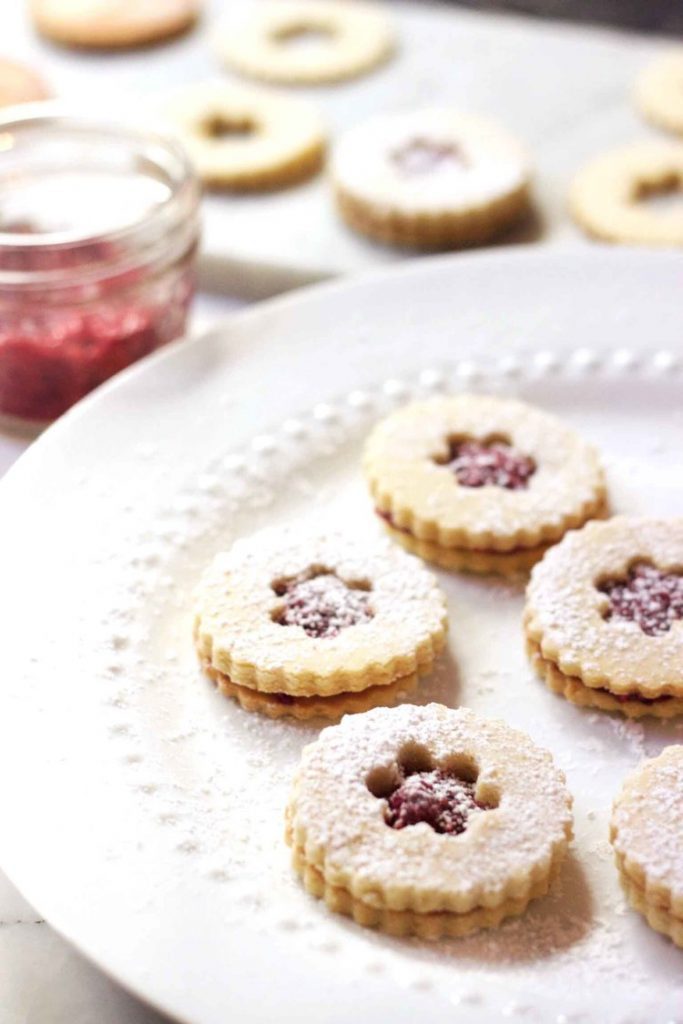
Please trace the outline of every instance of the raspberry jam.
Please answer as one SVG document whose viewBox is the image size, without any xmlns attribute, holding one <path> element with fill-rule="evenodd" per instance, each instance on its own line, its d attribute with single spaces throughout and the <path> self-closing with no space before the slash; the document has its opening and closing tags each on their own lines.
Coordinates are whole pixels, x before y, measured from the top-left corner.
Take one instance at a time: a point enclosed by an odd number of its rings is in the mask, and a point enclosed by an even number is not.
<svg viewBox="0 0 683 1024">
<path fill-rule="evenodd" d="M 534 461 L 505 442 L 498 441 L 488 444 L 473 440 L 451 441 L 447 460 L 438 461 L 453 472 L 462 487 L 477 488 L 485 486 L 495 486 L 511 490 L 527 489 L 529 479 L 535 474 L 536 467 Z"/>
<path fill-rule="evenodd" d="M 322 573 L 317 575 L 300 577 L 274 587 L 275 593 L 284 598 L 284 606 L 276 619 L 282 626 L 300 626 L 309 637 L 319 638 L 333 637 L 350 626 L 370 621 L 374 614 L 369 604 L 370 596 L 366 590 L 350 587 L 335 575 L 330 573 Z"/>
<path fill-rule="evenodd" d="M 194 289 L 193 265 L 198 233 L 199 187 L 182 151 L 174 143 L 125 128 L 50 113 L 0 118 L 3 136 L 12 140 L 0 167 L 0 415 L 37 424 L 52 420 L 113 374 L 183 334 Z"/>
<path fill-rule="evenodd" d="M 424 821 L 437 833 L 453 835 L 459 835 L 466 830 L 471 815 L 489 809 L 487 805 L 479 803 L 475 798 L 475 783 L 438 769 L 421 771 L 408 775 L 388 797 L 385 820 L 390 827 L 398 830 Z"/>
<path fill-rule="evenodd" d="M 676 619 L 683 619 L 683 575 L 676 573 L 665 573 L 646 563 L 638 563 L 631 568 L 625 580 L 611 580 L 600 585 L 599 590 L 609 597 L 609 606 L 605 617 L 609 619 L 616 618 L 635 622 L 647 636 L 661 636 L 667 633 Z"/>
<path fill-rule="evenodd" d="M 416 176 L 430 173 L 447 165 L 463 166 L 465 162 L 461 152 L 455 144 L 428 138 L 415 137 L 391 153 L 392 162 L 404 176 Z"/>
</svg>

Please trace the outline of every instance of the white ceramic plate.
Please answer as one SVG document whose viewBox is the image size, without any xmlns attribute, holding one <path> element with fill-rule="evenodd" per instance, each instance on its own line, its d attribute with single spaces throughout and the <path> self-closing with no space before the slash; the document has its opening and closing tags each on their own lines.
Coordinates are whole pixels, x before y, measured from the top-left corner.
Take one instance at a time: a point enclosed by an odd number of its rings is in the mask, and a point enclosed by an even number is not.
<svg viewBox="0 0 683 1024">
<path fill-rule="evenodd" d="M 510 240 L 554 239 L 585 244 L 584 235 L 572 225 L 566 210 L 566 192 L 571 177 L 585 160 L 608 147 L 656 133 L 634 111 L 630 96 L 637 73 L 669 42 L 655 37 L 525 17 L 465 11 L 451 3 L 395 1 L 387 5 L 401 42 L 395 59 L 359 80 L 326 87 L 283 90 L 309 97 L 322 109 L 332 137 L 375 112 L 446 103 L 497 118 L 529 146 L 536 166 L 538 222 L 515 229 Z M 264 195 L 207 195 L 203 249 L 205 280 L 233 293 L 268 295 L 306 281 L 404 260 L 406 255 L 359 238 L 342 225 L 334 210 L 324 175 L 302 185 Z M 181 85 L 209 79 L 236 80 L 216 59 L 208 38 L 223 14 L 259 0 L 207 0 L 205 17 L 193 33 L 160 47 L 113 54 L 79 53 L 47 45 L 29 29 L 28 5 L 16 2 L 1 4 L 0 31 L 13 42 L 12 53 L 35 63 L 63 100 L 120 114 L 131 104 L 136 115 L 152 100 Z"/>
<path fill-rule="evenodd" d="M 629 513 L 680 514 L 683 437 L 683 272 L 679 255 L 597 251 L 578 255 L 523 252 L 437 259 L 282 299 L 237 316 L 204 340 L 183 343 L 121 376 L 74 410 L 34 445 L 0 485 L 0 607 L 3 629 L 0 711 L 0 862 L 47 919 L 115 977 L 162 1008 L 193 1024 L 287 1020 L 325 1024 L 499 1019 L 665 1023 L 683 1006 L 682 955 L 623 906 L 607 840 L 609 805 L 624 775 L 640 758 L 683 736 L 683 725 L 638 724 L 576 708 L 546 691 L 525 664 L 520 631 L 521 592 L 506 583 L 440 574 L 451 602 L 451 652 L 424 694 L 507 719 L 553 750 L 575 796 L 577 840 L 554 894 L 499 931 L 432 946 L 375 935 L 331 914 L 304 893 L 291 875 L 282 835 L 282 811 L 299 751 L 317 730 L 246 714 L 215 693 L 196 668 L 190 633 L 192 588 L 205 561 L 237 535 L 296 516 L 327 517 L 378 530 L 357 466 L 362 439 L 377 416 L 414 395 L 467 387 L 521 395 L 565 417 L 603 449 L 615 507 Z"/>
</svg>

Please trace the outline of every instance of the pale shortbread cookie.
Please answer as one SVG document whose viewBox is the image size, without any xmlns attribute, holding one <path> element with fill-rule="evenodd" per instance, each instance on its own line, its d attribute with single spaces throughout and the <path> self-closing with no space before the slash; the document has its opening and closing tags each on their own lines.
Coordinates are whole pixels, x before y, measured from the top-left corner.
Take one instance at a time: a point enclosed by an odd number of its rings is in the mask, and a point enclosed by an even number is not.
<svg viewBox="0 0 683 1024">
<path fill-rule="evenodd" d="M 5 59 L 0 59 L 0 107 L 12 105 L 20 103 L 38 101 L 48 98 L 50 94 L 45 84 L 37 73 L 25 65 Z"/>
<path fill-rule="evenodd" d="M 448 621 L 445 598 L 433 576 L 416 560 L 387 541 L 337 531 L 316 535 L 300 529 L 274 528 L 235 543 L 230 551 L 217 557 L 204 575 L 197 596 L 195 635 L 199 656 L 234 684 L 270 693 L 284 693 L 295 697 L 330 696 L 384 686 L 415 673 L 427 673 L 445 642 Z"/>
<path fill-rule="evenodd" d="M 549 671 L 557 670 L 565 679 L 576 678 L 583 686 L 635 701 L 655 701 L 666 696 L 676 699 L 676 710 L 683 695 L 683 519 L 669 520 L 618 517 L 605 521 L 588 523 L 582 530 L 569 533 L 533 570 L 527 592 L 525 615 L 526 636 L 532 645 L 535 665 L 547 681 Z M 667 711 L 665 702 L 660 703 L 656 713 Z M 614 710 L 625 710 L 617 699 Z"/>
<path fill-rule="evenodd" d="M 530 165 L 526 153 L 518 143 L 493 122 L 446 108 L 431 108 L 407 112 L 378 115 L 348 131 L 335 146 L 331 162 L 331 177 L 340 213 L 350 227 L 377 240 L 391 244 L 433 248 L 450 248 L 485 242 L 518 220 L 529 208 Z"/>
<path fill-rule="evenodd" d="M 453 710 L 433 703 L 425 707 L 405 705 L 395 709 L 379 709 L 344 719 L 339 726 L 328 728 L 304 750 L 287 813 L 287 839 L 294 851 L 294 864 L 313 894 L 325 898 L 331 907 L 363 923 L 397 933 L 416 933 L 431 938 L 498 924 L 504 915 L 521 913 L 531 899 L 545 892 L 565 853 L 572 832 L 571 801 L 562 773 L 553 765 L 552 757 L 523 734 L 498 721 L 483 720 L 468 709 Z"/>
<path fill-rule="evenodd" d="M 57 42 L 70 46 L 99 49 L 132 47 L 149 44 L 181 33 L 193 25 L 199 15 L 201 6 L 200 0 L 89 0 L 31 0 L 30 9 L 34 23 L 39 32 Z"/>
<path fill-rule="evenodd" d="M 467 913 L 436 912 L 432 913 L 421 913 L 409 910 L 392 910 L 367 904 L 361 899 L 354 898 L 346 889 L 328 884 L 320 871 L 307 862 L 301 850 L 294 850 L 292 858 L 293 865 L 308 892 L 325 902 L 331 911 L 350 917 L 358 924 L 379 930 L 394 936 L 415 935 L 426 940 L 436 940 L 442 937 L 459 938 L 484 929 L 497 927 L 506 919 L 523 914 L 532 900 L 546 895 L 559 869 L 564 853 L 557 857 L 548 876 L 534 883 L 526 895 L 517 899 L 509 899 L 493 908 L 479 907 Z"/>
<path fill-rule="evenodd" d="M 341 693 L 330 696 L 292 696 L 288 694 L 266 692 L 235 684 L 224 674 L 216 671 L 207 659 L 202 659 L 202 668 L 223 694 L 237 701 L 244 710 L 263 714 L 271 718 L 289 717 L 305 721 L 317 718 L 337 720 L 347 714 L 353 714 L 366 711 L 378 706 L 392 706 L 414 696 L 419 680 L 417 673 L 399 679 L 386 685 L 371 686 L 361 691 Z"/>
<path fill-rule="evenodd" d="M 258 79 L 286 84 L 313 84 L 331 82 L 357 77 L 385 61 L 395 49 L 395 34 L 382 8 L 359 0 L 272 0 L 262 0 L 257 7 L 224 24 L 215 35 L 215 47 L 220 57 L 239 72 Z"/>
<path fill-rule="evenodd" d="M 668 131 L 683 135 L 683 48 L 660 56 L 643 71 L 637 81 L 635 92 L 636 104 L 643 115 L 654 124 Z"/>
<path fill-rule="evenodd" d="M 630 718 L 652 717 L 666 719 L 683 714 L 683 697 L 664 696 L 652 699 L 639 699 L 637 695 L 616 695 L 605 689 L 586 686 L 579 677 L 564 675 L 552 661 L 542 658 L 539 645 L 530 640 L 526 640 L 527 654 L 537 675 L 545 681 L 550 690 L 562 696 L 578 706 L 596 708 L 606 711 L 616 711 Z"/>
<path fill-rule="evenodd" d="M 669 935 L 677 945 L 683 946 L 683 795 L 683 746 L 669 746 L 656 758 L 643 762 L 627 779 L 614 804 L 610 829 L 610 835 L 620 875 L 632 904 L 645 915 L 652 927 Z"/>
<path fill-rule="evenodd" d="M 645 200 L 649 195 L 683 190 L 683 143 L 648 140 L 610 151 L 594 159 L 577 174 L 571 186 L 569 201 L 571 211 L 576 221 L 589 235 L 611 242 L 675 247 L 683 245 L 683 203 L 666 210 L 649 207 Z"/>
<path fill-rule="evenodd" d="M 237 191 L 257 191 L 284 187 L 309 177 L 320 169 L 324 155 L 325 133 L 317 107 L 305 101 L 227 83 L 202 83 L 177 91 L 164 107 L 163 115 L 179 136 L 203 181 L 210 186 Z"/>
<path fill-rule="evenodd" d="M 602 470 L 596 450 L 559 419 L 522 402 L 490 396 L 464 394 L 416 402 L 400 409 L 376 425 L 367 442 L 364 455 L 364 469 L 377 510 L 395 530 L 406 531 L 418 540 L 446 549 L 474 551 L 478 556 L 507 553 L 521 559 L 521 549 L 532 549 L 557 540 L 569 529 L 602 512 L 605 502 L 605 488 Z"/>
</svg>

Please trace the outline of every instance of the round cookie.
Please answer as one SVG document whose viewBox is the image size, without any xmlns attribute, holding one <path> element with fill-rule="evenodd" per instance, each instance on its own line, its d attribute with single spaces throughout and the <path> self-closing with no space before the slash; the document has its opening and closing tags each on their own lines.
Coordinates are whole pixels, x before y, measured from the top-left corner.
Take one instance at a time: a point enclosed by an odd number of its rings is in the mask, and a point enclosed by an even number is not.
<svg viewBox="0 0 683 1024">
<path fill-rule="evenodd" d="M 636 84 L 635 101 L 640 112 L 653 124 L 668 131 L 683 135 L 683 48 L 659 57 L 642 72 Z"/>
<path fill-rule="evenodd" d="M 398 410 L 377 425 L 365 445 L 364 468 L 377 511 L 403 545 L 443 566 L 487 572 L 498 571 L 509 574 L 526 569 L 544 553 L 548 544 L 559 540 L 564 533 L 603 511 L 606 499 L 603 474 L 596 450 L 558 419 L 522 402 L 490 396 L 464 394 L 413 403 Z"/>
<path fill-rule="evenodd" d="M 486 242 L 519 220 L 529 210 L 530 165 L 523 148 L 494 123 L 446 108 L 433 108 L 376 116 L 348 131 L 333 149 L 331 175 L 338 209 L 345 222 L 355 231 L 387 244 L 421 248 L 452 248 Z"/>
<path fill-rule="evenodd" d="M 321 119 L 315 107 L 305 101 L 232 85 L 206 83 L 190 87 L 175 94 L 164 110 L 165 117 L 181 139 L 203 181 L 213 187 L 237 191 L 258 191 L 284 187 L 310 177 L 320 169 L 324 157 L 325 137 Z"/>
<path fill-rule="evenodd" d="M 371 703 L 396 700 L 396 693 L 410 687 L 414 673 L 427 673 L 445 642 L 447 623 L 445 599 L 435 580 L 418 561 L 396 549 L 390 542 L 331 532 L 317 536 L 294 529 L 271 529 L 236 543 L 230 551 L 217 557 L 204 575 L 196 599 L 195 639 L 200 661 L 207 672 L 230 696 L 235 686 L 268 695 L 298 717 L 310 717 L 311 698 L 340 698 L 327 706 L 332 717 L 361 706 L 358 700 L 349 702 L 348 696 L 363 692 Z M 272 703 L 243 695 L 242 703 L 270 714 L 277 712 Z M 385 691 L 369 695 L 370 688 Z"/>
<path fill-rule="evenodd" d="M 588 523 L 582 530 L 569 533 L 533 570 L 526 597 L 525 624 L 528 647 L 534 667 L 552 689 L 578 704 L 620 711 L 631 716 L 651 715 L 669 718 L 683 709 L 683 519 L 665 520 L 618 517 L 605 521 Z"/>
<path fill-rule="evenodd" d="M 671 247 L 683 245 L 683 203 L 668 210 L 652 208 L 645 201 L 649 195 L 683 191 L 683 142 L 645 141 L 614 150 L 599 156 L 579 171 L 572 184 L 569 199 L 570 210 L 577 223 L 590 235 L 609 242 Z"/>
<path fill-rule="evenodd" d="M 26 102 L 40 101 L 49 97 L 50 93 L 41 78 L 27 66 L 10 60 L 0 59 L 0 107 Z"/>
<path fill-rule="evenodd" d="M 192 26 L 200 13 L 200 0 L 136 0 L 31 0 L 30 10 L 35 26 L 40 33 L 58 43 L 69 46 L 98 49 L 125 48 L 146 45 L 180 34 Z"/>
<path fill-rule="evenodd" d="M 216 34 L 215 47 L 220 57 L 230 66 L 245 75 L 262 80 L 288 84 L 313 84 L 334 82 L 359 76 L 385 61 L 392 54 L 395 44 L 394 33 L 383 11 L 377 6 L 357 0 L 324 0 L 262 0 L 258 7 L 239 20 L 226 23 Z"/>
<path fill-rule="evenodd" d="M 437 704 L 375 710 L 343 720 L 339 726 L 327 728 L 303 752 L 287 813 L 287 840 L 293 850 L 294 865 L 308 889 L 335 910 L 353 917 L 357 922 L 397 934 L 417 934 L 427 938 L 463 934 L 482 927 L 496 926 L 506 915 L 522 913 L 530 900 L 545 893 L 565 854 L 572 827 L 570 794 L 550 755 L 524 735 L 501 722 L 484 720 L 468 709 L 452 710 Z"/>
<path fill-rule="evenodd" d="M 654 929 L 668 935 L 677 945 L 683 948 L 683 830 L 683 746 L 669 746 L 656 758 L 643 762 L 627 779 L 614 804 L 610 828 L 610 835 L 621 880 L 631 903 L 647 920 Z"/>
</svg>

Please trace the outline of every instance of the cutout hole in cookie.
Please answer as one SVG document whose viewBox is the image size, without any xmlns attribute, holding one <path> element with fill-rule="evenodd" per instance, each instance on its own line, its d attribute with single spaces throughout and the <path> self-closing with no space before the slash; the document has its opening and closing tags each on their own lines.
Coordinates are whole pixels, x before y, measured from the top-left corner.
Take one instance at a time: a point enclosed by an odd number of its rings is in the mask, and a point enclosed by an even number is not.
<svg viewBox="0 0 683 1024">
<path fill-rule="evenodd" d="M 271 584 L 271 590 L 284 601 L 270 613 L 273 621 L 283 626 L 296 626 L 302 628 L 308 636 L 315 638 L 334 637 L 348 627 L 369 622 L 375 615 L 369 598 L 372 587 L 367 579 L 344 581 L 332 570 L 322 565 L 313 565 L 295 576 L 276 579 Z"/>
<path fill-rule="evenodd" d="M 317 48 L 328 45 L 333 41 L 335 33 L 329 26 L 316 23 L 296 23 L 278 29 L 271 35 L 276 43 L 299 49 Z"/>
<path fill-rule="evenodd" d="M 466 832 L 471 816 L 498 807 L 500 796 L 497 788 L 492 782 L 478 783 L 479 772 L 477 764 L 470 755 L 454 754 L 437 767 L 431 753 L 421 744 L 413 742 L 402 745 L 398 753 L 395 765 L 379 766 L 368 773 L 366 784 L 372 795 L 385 801 L 384 820 L 389 827 L 400 830 L 423 822 L 439 834 L 458 835 Z"/>
<path fill-rule="evenodd" d="M 201 126 L 202 134 L 209 138 L 217 140 L 236 139 L 247 139 L 253 136 L 258 130 L 258 126 L 255 120 L 247 116 L 232 116 L 219 113 L 211 115 L 204 120 Z"/>
<path fill-rule="evenodd" d="M 424 175 L 448 167 L 465 169 L 468 163 L 462 148 L 453 142 L 416 135 L 391 151 L 390 156 L 390 161 L 401 174 L 409 177 Z"/>
<path fill-rule="evenodd" d="M 595 581 L 595 588 L 607 599 L 601 613 L 606 622 L 617 620 L 632 622 L 647 636 L 656 637 L 662 636 L 669 632 L 676 620 L 683 620 L 683 567 L 662 571 L 651 560 L 638 557 L 630 563 L 626 572 L 618 576 L 604 576 Z"/>
<path fill-rule="evenodd" d="M 656 181 L 641 182 L 638 186 L 635 197 L 638 202 L 644 204 L 651 212 L 665 216 L 672 214 L 683 215 L 683 177 L 676 172 L 672 172 Z"/>
<path fill-rule="evenodd" d="M 528 455 L 515 448 L 507 435 L 495 433 L 479 439 L 466 435 L 451 435 L 445 439 L 444 450 L 432 458 L 436 465 L 449 469 L 455 476 L 459 485 L 468 488 L 494 486 L 509 490 L 525 490 L 537 469 L 535 461 Z"/>
</svg>

